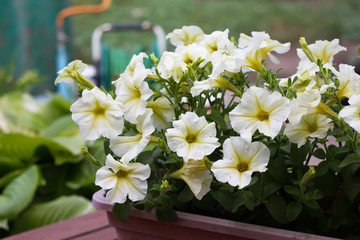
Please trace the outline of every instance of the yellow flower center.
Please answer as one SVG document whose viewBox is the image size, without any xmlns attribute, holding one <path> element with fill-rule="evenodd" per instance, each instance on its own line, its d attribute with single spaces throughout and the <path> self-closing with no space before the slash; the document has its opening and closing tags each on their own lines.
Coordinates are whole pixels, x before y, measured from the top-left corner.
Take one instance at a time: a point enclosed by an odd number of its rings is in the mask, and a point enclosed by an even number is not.
<svg viewBox="0 0 360 240">
<path fill-rule="evenodd" d="M 189 144 L 190 143 L 196 142 L 197 138 L 197 136 L 193 134 L 189 134 L 186 136 L 186 140 Z"/>
<path fill-rule="evenodd" d="M 97 105 L 93 110 L 94 115 L 98 116 L 100 115 L 104 115 L 106 110 L 105 108 L 99 105 Z"/>
<path fill-rule="evenodd" d="M 246 171 L 250 168 L 249 167 L 248 163 L 244 162 L 239 162 L 237 166 L 237 168 L 241 173 Z"/>
<path fill-rule="evenodd" d="M 193 63 L 193 59 L 187 55 L 186 56 L 184 59 L 184 62 L 188 65 Z"/>
<path fill-rule="evenodd" d="M 259 121 L 264 121 L 269 119 L 269 113 L 262 110 L 259 112 L 258 111 L 257 117 Z"/>
<path fill-rule="evenodd" d="M 120 170 L 115 173 L 117 174 L 115 174 L 117 178 L 126 178 L 128 174 L 128 172 L 120 169 Z"/>
</svg>

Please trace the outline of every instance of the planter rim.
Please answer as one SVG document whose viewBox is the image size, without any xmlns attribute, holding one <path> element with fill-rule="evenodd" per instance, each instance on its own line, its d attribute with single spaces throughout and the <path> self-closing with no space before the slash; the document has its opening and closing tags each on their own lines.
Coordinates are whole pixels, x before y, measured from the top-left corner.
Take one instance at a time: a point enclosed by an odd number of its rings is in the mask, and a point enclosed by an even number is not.
<svg viewBox="0 0 360 240">
<path fill-rule="evenodd" d="M 240 236 L 251 239 L 286 240 L 292 239 L 303 240 L 311 239 L 316 240 L 338 240 L 340 239 L 293 231 L 275 228 L 252 224 L 217 218 L 177 211 L 177 214 L 179 218 L 177 222 L 165 222 L 165 224 L 175 224 L 179 226 L 194 226 L 194 228 L 212 232 L 216 232 L 236 236 Z M 100 210 L 104 210 L 112 214 L 112 210 L 113 204 L 107 203 L 105 197 L 105 190 L 99 190 L 93 195 L 92 202 L 95 207 Z M 132 208 L 130 215 L 131 217 L 144 219 L 154 221 L 158 221 L 155 213 L 143 211 Z"/>
</svg>

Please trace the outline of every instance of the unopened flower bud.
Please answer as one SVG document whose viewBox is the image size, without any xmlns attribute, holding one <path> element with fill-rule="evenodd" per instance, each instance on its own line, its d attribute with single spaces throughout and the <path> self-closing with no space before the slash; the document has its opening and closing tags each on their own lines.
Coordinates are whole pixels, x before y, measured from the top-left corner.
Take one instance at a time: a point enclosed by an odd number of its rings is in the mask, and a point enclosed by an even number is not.
<svg viewBox="0 0 360 240">
<path fill-rule="evenodd" d="M 304 37 L 301 37 L 299 41 L 303 51 L 307 57 L 308 57 L 311 62 L 315 62 L 316 64 L 316 61 L 311 51 L 308 46 L 306 41 Z"/>
<path fill-rule="evenodd" d="M 301 181 L 300 185 L 305 185 L 315 177 L 316 173 L 315 167 L 314 166 L 310 166 L 309 169 L 304 175 Z"/>
<path fill-rule="evenodd" d="M 163 180 L 160 188 L 162 192 L 167 192 L 171 190 L 171 188 L 167 180 Z"/>
</svg>

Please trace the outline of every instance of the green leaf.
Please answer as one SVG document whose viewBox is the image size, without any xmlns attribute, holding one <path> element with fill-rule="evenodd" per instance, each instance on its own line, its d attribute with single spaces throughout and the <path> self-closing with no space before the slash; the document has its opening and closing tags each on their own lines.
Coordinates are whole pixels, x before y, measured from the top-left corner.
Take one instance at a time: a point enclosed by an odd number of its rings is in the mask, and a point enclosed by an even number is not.
<svg viewBox="0 0 360 240">
<path fill-rule="evenodd" d="M 300 203 L 296 202 L 290 202 L 288 206 L 287 207 L 287 219 L 290 223 L 291 222 L 297 219 L 302 210 L 302 205 Z"/>
<path fill-rule="evenodd" d="M 296 144 L 291 144 L 291 160 L 293 164 L 294 167 L 301 168 L 303 167 L 303 164 L 305 160 L 310 149 L 310 145 L 309 140 L 308 142 L 299 148 L 298 148 Z"/>
<path fill-rule="evenodd" d="M 238 195 L 234 200 L 231 212 L 234 213 L 237 211 L 240 206 L 244 205 L 244 203 L 242 195 Z"/>
<path fill-rule="evenodd" d="M 131 209 L 129 201 L 127 200 L 126 202 L 122 204 L 118 203 L 115 203 L 113 207 L 112 212 L 115 217 L 116 218 L 120 221 L 123 222 L 127 221 L 128 217 L 130 213 L 130 209 Z"/>
<path fill-rule="evenodd" d="M 267 166 L 268 170 L 268 171 L 272 177 L 273 177 L 281 183 L 286 183 L 288 174 L 285 164 L 285 162 L 283 158 L 278 157 L 278 158 L 271 158 Z"/>
<path fill-rule="evenodd" d="M 163 209 L 166 210 L 171 209 L 173 205 L 172 199 L 167 195 L 165 194 L 161 194 L 159 198 L 160 203 Z"/>
<path fill-rule="evenodd" d="M 68 114 L 61 117 L 60 117 L 53 122 L 46 128 L 41 131 L 40 130 L 40 135 L 44 137 L 52 138 L 55 137 L 63 137 L 70 136 L 79 135 L 79 128 L 77 124 L 73 121 L 71 116 L 72 115 Z"/>
<path fill-rule="evenodd" d="M 137 157 L 137 162 L 139 162 L 143 164 L 147 164 L 151 165 L 154 161 L 153 156 L 152 158 L 153 152 L 154 151 L 144 151 L 140 153 Z"/>
<path fill-rule="evenodd" d="M 217 200 L 222 206 L 225 210 L 230 211 L 232 210 L 233 203 L 234 199 L 234 195 L 231 192 L 218 190 L 217 190 L 210 191 L 210 192 L 213 198 Z"/>
<path fill-rule="evenodd" d="M 33 205 L 28 209 L 21 214 L 16 220 L 13 227 L 13 233 L 17 233 L 25 231 L 53 223 L 85 214 L 95 211 L 95 209 L 92 205 L 90 201 L 80 196 L 72 195 L 74 196 L 63 196 L 52 201 Z"/>
<path fill-rule="evenodd" d="M 250 211 L 254 210 L 254 208 L 258 205 L 257 201 L 254 196 L 252 192 L 248 191 L 243 191 L 241 195 L 245 205 Z"/>
<path fill-rule="evenodd" d="M 265 204 L 266 207 L 269 212 L 274 219 L 280 223 L 285 224 L 287 224 L 288 223 L 287 218 L 287 207 L 285 202 L 282 197 L 274 194 L 267 199 L 268 200 Z"/>
<path fill-rule="evenodd" d="M 9 231 L 9 229 L 8 220 L 6 219 L 0 219 L 0 229 L 5 229 L 3 230 Z"/>
<path fill-rule="evenodd" d="M 41 146 L 46 146 L 49 150 L 55 159 L 55 163 L 58 165 L 62 164 L 66 162 L 77 162 L 80 160 L 74 156 L 73 148 L 78 146 L 78 141 L 74 139 L 68 143 L 61 144 L 61 143 L 51 139 L 37 136 L 28 136 L 21 134 L 5 134 L 0 136 L 0 151 L 3 159 L 10 159 L 13 161 L 21 163 L 25 166 L 35 161 L 35 159 L 33 159 L 36 149 Z M 0 170 L 4 163 L 0 158 Z M 75 146 L 70 147 L 69 145 L 74 144 L 76 142 Z M 69 139 L 65 140 L 69 142 Z M 80 151 L 80 149 L 76 151 Z"/>
<path fill-rule="evenodd" d="M 300 195 L 301 191 L 299 187 L 298 186 L 290 185 L 286 185 L 285 187 L 284 185 L 284 190 L 288 193 L 294 196 L 294 197 L 298 197 Z"/>
<path fill-rule="evenodd" d="M 15 219 L 31 202 L 35 194 L 40 178 L 40 174 L 37 166 L 32 166 L 17 177 L 6 186 L 3 192 L 0 196 L 0 218 L 5 218 L 11 220 Z"/>
<path fill-rule="evenodd" d="M 79 189 L 88 183 L 89 181 L 94 179 L 95 175 L 96 172 L 99 167 L 86 160 L 84 160 L 79 163 L 75 164 L 67 170 L 67 174 L 69 177 L 66 182 L 66 186 L 74 190 Z M 93 180 L 92 183 L 93 185 Z"/>
<path fill-rule="evenodd" d="M 325 159 L 326 157 L 325 151 L 323 149 L 319 148 L 317 150 L 313 152 L 313 156 L 319 159 Z"/>
<path fill-rule="evenodd" d="M 188 185 L 185 185 L 185 186 L 182 190 L 179 195 L 178 200 L 181 203 L 185 203 L 193 199 L 194 197 L 194 195 L 190 188 L 189 189 Z"/>
<path fill-rule="evenodd" d="M 164 221 L 168 222 L 171 221 L 175 221 L 179 218 L 178 217 L 176 213 L 175 210 L 171 209 L 167 209 L 167 210 L 161 208 L 157 208 L 156 211 L 156 215 L 158 220 L 160 221 Z"/>
<path fill-rule="evenodd" d="M 15 178 L 21 174 L 25 169 L 18 169 L 20 170 L 16 170 L 8 173 L 0 178 L 0 189 L 2 188 L 10 182 Z"/>
<path fill-rule="evenodd" d="M 227 126 L 225 121 L 224 118 L 221 113 L 217 110 L 212 109 L 210 114 L 207 115 L 206 118 L 211 121 L 213 121 L 218 125 L 222 128 L 220 129 L 227 130 Z"/>
<path fill-rule="evenodd" d="M 357 153 L 353 153 L 349 155 L 339 164 L 339 168 L 343 168 L 351 164 L 358 163 L 356 164 L 360 164 L 360 158 Z"/>
</svg>

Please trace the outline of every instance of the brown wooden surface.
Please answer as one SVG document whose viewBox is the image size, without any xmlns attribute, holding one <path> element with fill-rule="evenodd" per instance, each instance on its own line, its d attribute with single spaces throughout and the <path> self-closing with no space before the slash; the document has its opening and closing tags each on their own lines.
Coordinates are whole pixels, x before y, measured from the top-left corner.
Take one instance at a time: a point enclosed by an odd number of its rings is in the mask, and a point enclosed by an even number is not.
<svg viewBox="0 0 360 240">
<path fill-rule="evenodd" d="M 115 229 L 109 226 L 107 217 L 106 212 L 102 211 L 96 211 L 96 212 L 85 215 L 56 223 L 39 228 L 26 232 L 3 239 L 4 240 L 100 240 L 113 240 L 117 239 Z"/>
</svg>

